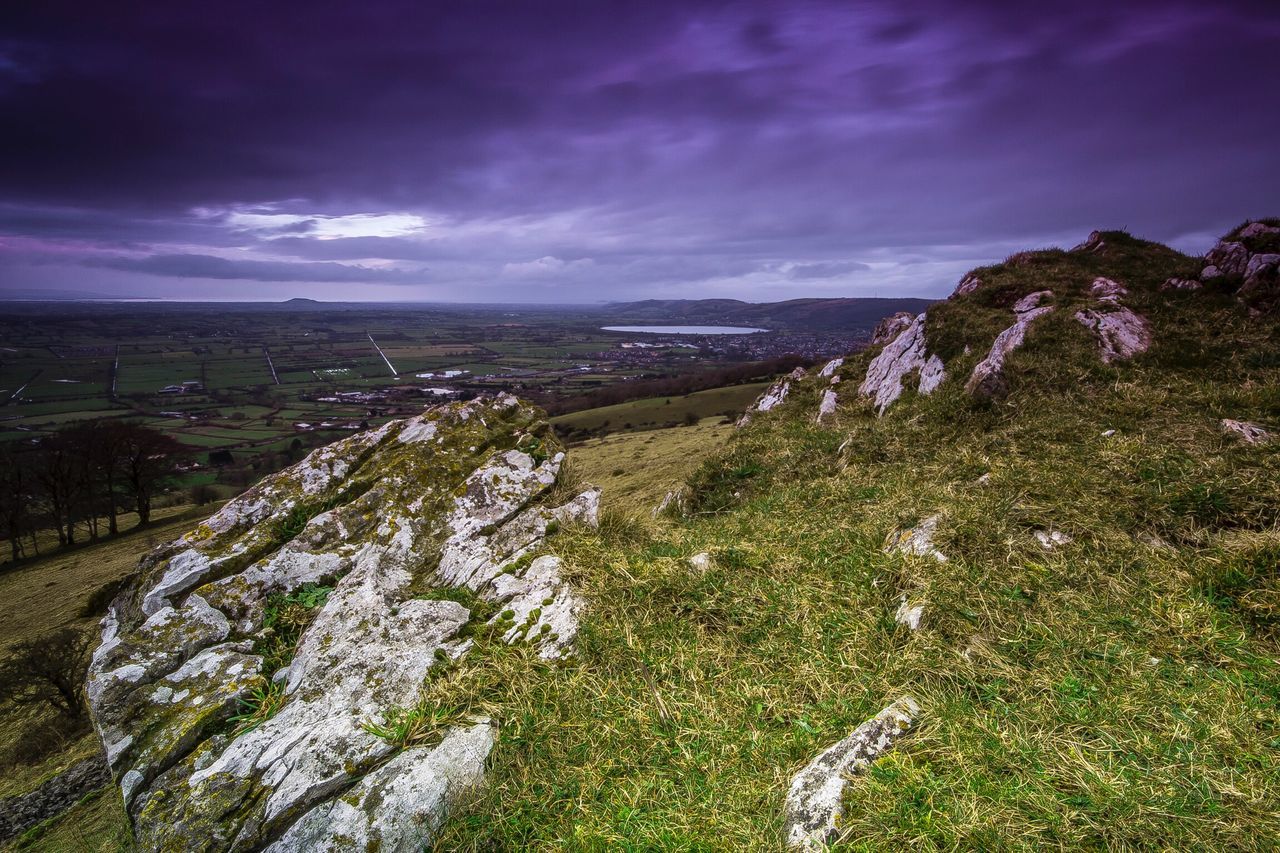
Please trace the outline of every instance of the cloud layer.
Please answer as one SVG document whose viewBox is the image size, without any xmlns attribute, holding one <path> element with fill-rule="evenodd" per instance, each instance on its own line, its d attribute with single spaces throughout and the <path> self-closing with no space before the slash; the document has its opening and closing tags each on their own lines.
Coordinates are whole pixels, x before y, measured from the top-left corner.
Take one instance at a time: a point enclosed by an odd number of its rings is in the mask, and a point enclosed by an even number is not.
<svg viewBox="0 0 1280 853">
<path fill-rule="evenodd" d="M 682 295 L 777 299 L 811 295 L 942 295 L 966 269 L 1027 246 L 1076 241 L 1094 227 L 1123 227 L 1194 250 L 1247 216 L 1274 215 L 1280 194 L 1279 119 L 1272 89 L 1280 74 L 1280 7 L 1270 2 L 868 2 L 426 3 L 386 0 L 361 4 L 221 2 L 215 14 L 202 4 L 7 4 L 0 19 L 0 197 L 0 287 L 48 287 L 176 297 L 578 301 Z"/>
</svg>

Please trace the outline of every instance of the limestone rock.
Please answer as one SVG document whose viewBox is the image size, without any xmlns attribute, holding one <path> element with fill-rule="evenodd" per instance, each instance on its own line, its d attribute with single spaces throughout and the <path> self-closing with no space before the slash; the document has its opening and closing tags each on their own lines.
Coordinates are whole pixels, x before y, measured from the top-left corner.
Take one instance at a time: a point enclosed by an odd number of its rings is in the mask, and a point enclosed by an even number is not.
<svg viewBox="0 0 1280 853">
<path fill-rule="evenodd" d="M 836 411 L 838 400 L 836 392 L 828 389 L 824 391 L 819 406 L 819 410 L 816 418 L 817 424 L 822 424 Z"/>
<path fill-rule="evenodd" d="M 1221 422 L 1221 429 L 1228 434 L 1236 436 L 1248 444 L 1257 445 L 1269 443 L 1273 437 L 1270 431 L 1255 423 L 1223 418 Z"/>
<path fill-rule="evenodd" d="M 818 376 L 824 378 L 831 378 L 839 368 L 844 364 L 844 357 L 838 357 L 827 362 L 819 371 Z"/>
<path fill-rule="evenodd" d="M 1245 226 L 1237 233 L 1237 237 L 1241 239 L 1246 239 L 1275 234 L 1280 234 L 1280 227 L 1272 226 L 1260 221 L 1254 221 Z"/>
<path fill-rule="evenodd" d="M 869 364 L 866 376 L 859 389 L 860 395 L 872 397 L 880 415 L 902 394 L 904 381 L 909 374 L 918 373 L 918 393 L 926 395 L 932 393 L 945 378 L 945 370 L 941 358 L 927 353 L 924 330 L 926 314 L 920 313 Z"/>
<path fill-rule="evenodd" d="M 704 574 L 711 569 L 713 562 L 711 555 L 705 552 L 701 552 L 694 555 L 688 559 L 689 566 L 696 574 Z"/>
<path fill-rule="evenodd" d="M 919 630 L 925 608 L 923 604 L 909 605 L 907 597 L 903 596 L 895 613 L 895 624 L 906 626 L 911 631 Z"/>
<path fill-rule="evenodd" d="M 913 322 L 915 316 L 907 312 L 898 312 L 881 320 L 873 331 L 871 342 L 874 345 L 887 343 L 893 340 Z"/>
<path fill-rule="evenodd" d="M 454 728 L 437 747 L 408 749 L 359 781 L 344 797 L 327 800 L 300 818 L 280 839 L 265 849 L 269 853 L 337 853 L 341 851 L 409 851 L 423 849 L 439 826 L 446 812 L 458 799 L 481 782 L 484 763 L 495 742 L 495 727 L 485 719 L 468 728 Z"/>
<path fill-rule="evenodd" d="M 1097 308 L 1076 311 L 1075 319 L 1094 333 L 1098 340 L 1101 360 L 1109 364 L 1119 360 L 1127 360 L 1149 349 L 1152 340 L 1149 324 L 1146 319 L 1121 304 L 1119 299 L 1128 293 L 1123 286 L 1109 279 L 1097 278 L 1089 290 L 1097 301 Z"/>
<path fill-rule="evenodd" d="M 1225 276 L 1240 276 L 1244 275 L 1249 259 L 1249 253 L 1244 244 L 1236 241 L 1220 241 L 1205 255 L 1206 267 L 1201 275 L 1202 279 L 1207 279 Z"/>
<path fill-rule="evenodd" d="M 883 550 L 887 553 L 899 553 L 917 556 L 928 556 L 940 562 L 947 562 L 947 557 L 934 546 L 934 539 L 941 516 L 935 514 L 924 519 L 915 526 L 902 531 L 896 531 L 889 536 Z"/>
<path fill-rule="evenodd" d="M 1013 306 L 1016 318 L 1014 324 L 1002 331 L 996 338 L 989 353 L 975 366 L 965 387 L 967 392 L 979 396 L 991 397 L 1003 394 L 1007 387 L 1004 368 L 1007 356 L 1023 344 L 1028 327 L 1035 319 L 1052 311 L 1053 306 L 1041 306 L 1040 302 L 1053 296 L 1052 291 L 1046 290 L 1026 295 Z"/>
<path fill-rule="evenodd" d="M 974 292 L 981 287 L 982 281 L 975 275 L 971 273 L 963 278 L 958 284 L 951 295 L 951 298 L 967 295 Z"/>
<path fill-rule="evenodd" d="M 1101 231 L 1095 230 L 1088 235 L 1085 241 L 1072 247 L 1071 251 L 1076 252 L 1087 252 L 1094 253 L 1103 251 L 1106 247 L 1105 241 Z"/>
<path fill-rule="evenodd" d="M 1176 278 L 1170 278 L 1160 285 L 1161 292 L 1192 291 L 1203 289 L 1203 285 L 1200 281 L 1192 279 Z"/>
<path fill-rule="evenodd" d="M 919 705 L 910 697 L 903 697 L 887 707 L 874 717 L 858 726 L 849 736 L 830 747 L 814 759 L 793 777 L 785 801 L 785 835 L 788 848 L 806 850 L 820 850 L 838 837 L 837 823 L 842 814 L 842 797 L 849 776 L 863 773 L 875 760 L 888 751 L 909 728 L 920 712 Z"/>
<path fill-rule="evenodd" d="M 490 722 L 472 722 L 443 732 L 439 746 L 401 751 L 369 730 L 393 709 L 413 707 L 432 667 L 466 656 L 472 645 L 465 632 L 473 613 L 436 589 L 463 586 L 508 613 L 504 640 L 534 643 L 544 659 L 562 656 L 575 638 L 582 601 L 564 580 L 560 560 L 551 555 L 528 559 L 558 523 L 595 521 L 600 492 L 590 489 L 562 506 L 545 505 L 563 458 L 541 413 L 506 394 L 442 406 L 335 443 L 255 486 L 182 538 L 144 557 L 136 585 L 113 603 L 104 622 L 104 639 L 90 666 L 87 690 L 95 723 L 142 848 L 228 850 L 417 849 L 427 842 L 455 798 L 479 782 L 494 735 Z M 272 596 L 293 593 L 308 583 L 332 587 L 298 637 L 292 660 L 277 672 L 263 672 L 264 612 Z M 229 718 L 273 683 L 280 709 L 247 731 L 239 731 Z"/>
<path fill-rule="evenodd" d="M 1073 540 L 1069 535 L 1057 530 L 1037 530 L 1033 531 L 1033 536 L 1041 547 L 1047 551 L 1053 551 L 1060 547 L 1070 544 Z"/>
<path fill-rule="evenodd" d="M 754 414 L 771 411 L 786 400 L 792 383 L 804 377 L 806 372 L 804 368 L 798 367 L 789 374 L 773 383 L 740 418 L 736 425 L 739 428 L 745 427 L 751 421 Z"/>
</svg>

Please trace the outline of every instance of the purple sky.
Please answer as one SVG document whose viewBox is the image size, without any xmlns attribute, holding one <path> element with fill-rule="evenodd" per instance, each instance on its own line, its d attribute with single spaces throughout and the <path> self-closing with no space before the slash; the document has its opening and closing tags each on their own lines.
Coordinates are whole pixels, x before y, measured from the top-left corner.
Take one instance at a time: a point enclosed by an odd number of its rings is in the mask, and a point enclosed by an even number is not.
<svg viewBox="0 0 1280 853">
<path fill-rule="evenodd" d="M 964 270 L 1023 248 L 1078 243 L 1093 227 L 1120 227 L 1197 253 L 1244 218 L 1280 214 L 1280 2 L 1260 2 L 724 2 L 381 2 L 45 2 L 0 4 L 0 290 L 65 289 L 186 299 L 285 298 L 563 302 L 706 296 L 772 300 L 804 296 L 945 295 Z"/>
</svg>

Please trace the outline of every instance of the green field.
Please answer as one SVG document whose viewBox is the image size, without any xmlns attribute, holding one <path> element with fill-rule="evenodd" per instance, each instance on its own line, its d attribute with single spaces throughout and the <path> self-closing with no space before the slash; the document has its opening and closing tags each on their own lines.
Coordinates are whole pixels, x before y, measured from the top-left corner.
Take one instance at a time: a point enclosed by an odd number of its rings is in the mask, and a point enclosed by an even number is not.
<svg viewBox="0 0 1280 853">
<path fill-rule="evenodd" d="M 551 419 L 557 428 L 565 432 L 625 432 L 656 429 L 684 423 L 691 415 L 699 420 L 715 416 L 734 417 L 741 414 L 763 391 L 770 383 L 752 383 L 703 391 L 681 396 L 649 398 L 562 415 Z"/>
</svg>

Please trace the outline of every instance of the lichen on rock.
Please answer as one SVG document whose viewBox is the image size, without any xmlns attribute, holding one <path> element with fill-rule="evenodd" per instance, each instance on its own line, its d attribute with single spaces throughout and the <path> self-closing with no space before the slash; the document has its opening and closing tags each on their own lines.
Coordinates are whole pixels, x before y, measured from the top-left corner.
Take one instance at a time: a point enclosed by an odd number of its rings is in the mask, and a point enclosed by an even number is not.
<svg viewBox="0 0 1280 853">
<path fill-rule="evenodd" d="M 849 777 L 863 772 L 879 757 L 890 749 L 898 738 L 906 732 L 920 712 L 918 704 L 909 697 L 903 697 L 860 725 L 847 737 L 822 752 L 793 777 L 785 801 L 785 837 L 787 846 L 794 849 L 821 850 L 838 836 L 837 824 L 842 812 L 842 797 Z"/>
<path fill-rule="evenodd" d="M 104 641 L 91 664 L 88 689 L 94 720 L 141 845 L 159 849 L 336 849 L 334 839 L 354 838 L 383 851 L 417 849 L 439 825 L 449 804 L 479 782 L 493 739 L 493 723 L 479 720 L 446 730 L 438 747 L 403 750 L 370 730 L 369 721 L 415 703 L 432 668 L 465 656 L 473 644 L 464 631 L 473 613 L 456 601 L 414 595 L 419 588 L 461 587 L 520 616 L 504 640 L 534 643 L 544 659 L 562 656 L 573 642 L 583 602 L 563 578 L 561 561 L 550 554 L 532 559 L 554 527 L 572 519 L 594 524 L 600 493 L 592 488 L 560 507 L 544 502 L 564 460 L 541 413 L 506 394 L 442 406 L 332 444 L 254 487 L 181 539 L 144 557 L 136 586 L 115 600 L 104 622 Z M 264 611 L 273 597 L 323 582 L 332 588 L 298 638 L 292 659 L 280 673 L 263 672 Z M 229 719 L 271 690 L 274 712 L 238 728 Z"/>
</svg>

